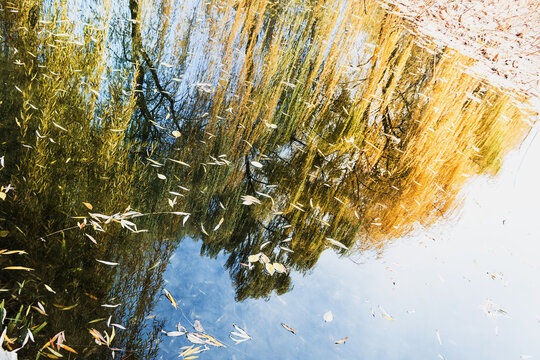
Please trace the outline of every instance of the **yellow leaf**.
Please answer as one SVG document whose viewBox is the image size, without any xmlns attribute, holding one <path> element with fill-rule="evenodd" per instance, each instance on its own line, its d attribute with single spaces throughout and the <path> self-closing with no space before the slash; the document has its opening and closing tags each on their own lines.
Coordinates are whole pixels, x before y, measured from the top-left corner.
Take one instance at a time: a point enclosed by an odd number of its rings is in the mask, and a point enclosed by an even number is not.
<svg viewBox="0 0 540 360">
<path fill-rule="evenodd" d="M 202 223 L 201 224 L 201 229 L 203 233 L 207 236 L 209 236 L 209 235 L 205 229 Z"/>
<path fill-rule="evenodd" d="M 17 254 L 26 254 L 28 253 L 23 250 L 13 250 L 9 251 L 3 252 L 4 255 Z"/>
<path fill-rule="evenodd" d="M 267 271 L 270 275 L 273 275 L 275 271 L 274 267 L 273 266 L 270 262 L 269 262 L 265 264 L 265 267 Z"/>
<path fill-rule="evenodd" d="M 82 202 L 84 206 L 85 205 L 90 211 L 91 209 L 92 211 L 93 207 L 90 203 L 84 202 Z"/>
<path fill-rule="evenodd" d="M 186 349 L 181 353 L 180 353 L 179 357 L 185 357 L 193 354 L 197 352 L 200 348 L 200 346 L 194 348 L 192 344 L 190 347 Z"/>
<path fill-rule="evenodd" d="M 97 297 L 91 294 L 85 292 L 84 294 L 90 298 L 97 301 L 98 300 L 99 300 Z"/>
<path fill-rule="evenodd" d="M 395 319 L 385 314 L 383 314 L 382 317 L 388 320 L 395 321 Z"/>
<path fill-rule="evenodd" d="M 181 133 L 179 131 L 175 130 L 172 132 L 172 134 L 175 138 L 179 138 L 181 135 Z"/>
<path fill-rule="evenodd" d="M 295 334 L 296 330 L 290 327 L 284 323 L 281 323 L 282 326 L 287 330 L 294 334 Z"/>
<path fill-rule="evenodd" d="M 70 306 L 63 306 L 58 304 L 54 304 L 52 305 L 58 308 L 63 311 L 71 310 L 72 309 L 78 306 L 78 303 Z"/>
<path fill-rule="evenodd" d="M 269 262 L 270 260 L 265 254 L 261 253 L 259 259 L 260 262 L 265 264 Z"/>
<path fill-rule="evenodd" d="M 60 347 L 66 350 L 75 354 L 78 354 L 74 349 L 64 344 L 61 344 Z"/>
<path fill-rule="evenodd" d="M 34 269 L 26 267 L 20 266 L 7 266 L 9 267 L 4 267 L 3 270 L 18 270 L 33 271 Z"/>
<path fill-rule="evenodd" d="M 94 323 L 108 319 L 106 318 L 97 318 L 99 319 L 95 319 L 88 322 L 89 324 Z"/>
<path fill-rule="evenodd" d="M 171 303 L 174 308 L 177 309 L 177 304 L 175 300 L 168 290 L 164 289 L 163 290 L 167 298 Z"/>
<path fill-rule="evenodd" d="M 199 337 L 204 338 L 208 339 L 207 344 L 212 345 L 218 347 L 226 347 L 226 346 L 210 335 L 206 334 L 199 335 L 201 336 Z"/>
<path fill-rule="evenodd" d="M 0 199 L 5 200 L 6 198 L 6 194 L 4 192 L 0 192 Z"/>
<path fill-rule="evenodd" d="M 276 272 L 281 273 L 286 273 L 287 271 L 285 267 L 285 266 L 280 263 L 275 262 L 274 264 L 273 262 L 273 266 Z"/>
<path fill-rule="evenodd" d="M 340 344 L 345 342 L 348 338 L 349 337 L 346 337 L 340 340 L 336 341 L 335 340 L 335 344 Z"/>
<path fill-rule="evenodd" d="M 48 350 L 54 355 L 58 357 L 62 357 L 64 356 L 50 347 L 47 347 L 47 351 Z"/>
</svg>

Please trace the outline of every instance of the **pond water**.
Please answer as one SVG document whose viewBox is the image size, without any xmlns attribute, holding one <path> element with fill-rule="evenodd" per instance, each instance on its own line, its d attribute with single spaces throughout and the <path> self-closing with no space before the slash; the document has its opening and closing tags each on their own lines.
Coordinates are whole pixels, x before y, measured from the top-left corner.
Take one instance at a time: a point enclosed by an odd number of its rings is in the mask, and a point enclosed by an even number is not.
<svg viewBox="0 0 540 360">
<path fill-rule="evenodd" d="M 534 113 L 523 96 L 493 86 L 468 70 L 474 61 L 450 49 L 435 46 L 389 10 L 373 2 L 263 1 L 139 1 L 97 2 L 20 0 L 0 3 L 1 44 L 0 65 L 0 292 L 4 350 L 17 351 L 19 358 L 224 359 L 334 359 L 523 359 L 540 357 L 539 265 L 535 229 L 540 193 L 535 185 L 540 150 L 533 125 Z"/>
</svg>

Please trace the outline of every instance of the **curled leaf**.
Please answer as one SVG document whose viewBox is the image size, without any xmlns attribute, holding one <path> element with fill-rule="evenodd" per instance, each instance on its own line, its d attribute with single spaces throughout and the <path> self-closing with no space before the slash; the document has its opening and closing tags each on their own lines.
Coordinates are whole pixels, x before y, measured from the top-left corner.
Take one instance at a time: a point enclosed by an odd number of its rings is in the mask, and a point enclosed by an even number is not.
<svg viewBox="0 0 540 360">
<path fill-rule="evenodd" d="M 169 300 L 174 308 L 177 309 L 177 304 L 174 298 L 168 290 L 164 289 L 163 290 L 163 291 L 168 300 Z"/>
</svg>

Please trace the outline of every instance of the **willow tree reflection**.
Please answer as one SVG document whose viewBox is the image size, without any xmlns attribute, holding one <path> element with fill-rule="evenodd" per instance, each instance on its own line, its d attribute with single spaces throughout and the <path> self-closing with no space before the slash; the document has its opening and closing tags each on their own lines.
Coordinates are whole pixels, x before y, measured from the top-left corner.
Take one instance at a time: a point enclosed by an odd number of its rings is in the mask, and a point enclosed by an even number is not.
<svg viewBox="0 0 540 360">
<path fill-rule="evenodd" d="M 17 275 L 1 270 L 0 279 L 13 296 L 6 303 L 9 313 L 41 301 L 49 314 L 41 344 L 63 329 L 84 356 L 103 357 L 86 330 L 89 320 L 101 332 L 110 313 L 102 304 L 121 304 L 112 315 L 129 329 L 117 338 L 115 345 L 140 358 L 152 358 L 157 352 L 160 323 L 145 320 L 159 298 L 163 271 L 182 237 L 202 239 L 201 254 L 212 257 L 224 251 L 229 255 L 226 264 L 235 285 L 237 299 L 268 297 L 274 290 L 281 295 L 292 287 L 290 271 L 307 272 L 334 240 L 351 250 L 334 248 L 343 255 L 382 247 L 388 240 L 408 233 L 418 224 L 430 225 L 457 205 L 456 196 L 468 175 L 498 171 L 501 157 L 524 136 L 526 112 L 515 106 L 512 97 L 461 71 L 471 61 L 450 50 L 434 51 L 430 45 L 419 45 L 395 17 L 365 4 L 320 2 L 216 1 L 184 4 L 162 1 L 151 7 L 142 1 L 132 0 L 114 6 L 105 4 L 112 15 L 93 15 L 86 25 L 66 19 L 67 5 L 42 4 L 41 21 L 35 21 L 35 3 L 22 1 L 17 12 L 3 12 L 2 82 L 2 130 L 6 140 L 0 147 L 6 159 L 0 184 L 15 187 L 0 204 L 6 248 L 26 250 L 25 263 L 36 271 Z M 92 212 L 110 215 L 136 209 L 150 216 L 128 219 L 149 232 L 133 234 L 112 219 L 81 227 L 77 223 L 96 221 L 83 203 L 92 203 Z M 260 252 L 287 268 L 287 274 L 268 274 L 260 264 L 250 270 L 247 257 Z M 28 324 L 7 329 L 12 338 L 43 322 L 44 316 L 30 307 Z M 1 259 L 7 266 L 22 264 L 13 256 Z M 94 260 L 105 259 L 122 265 L 110 268 Z M 250 205 L 242 204 L 245 195 L 259 199 Z M 25 280 L 24 291 L 19 293 L 16 283 Z M 44 282 L 57 292 L 53 294 L 44 287 Z M 170 212 L 190 213 L 182 218 Z"/>
<path fill-rule="evenodd" d="M 2 140 L 1 151 L 5 161 L 0 175 L 3 194 L 7 197 L 0 205 L 2 217 L 2 248 L 25 250 L 26 255 L 2 256 L 3 267 L 24 265 L 35 271 L 2 270 L 0 276 L 9 323 L 7 333 L 10 338 L 21 338 L 10 347 L 15 348 L 26 334 L 27 328 L 35 332 L 36 343 L 21 350 L 20 355 L 34 357 L 45 341 L 64 330 L 69 344 L 83 356 L 97 358 L 104 355 L 89 336 L 87 327 L 102 328 L 111 311 L 101 305 L 111 301 L 129 300 L 129 291 L 136 289 L 138 307 L 132 311 L 147 311 L 154 303 L 156 289 L 148 285 L 159 286 L 164 265 L 149 272 L 150 264 L 160 259 L 165 265 L 172 246 L 148 239 L 134 239 L 131 234 L 114 224 L 99 232 L 88 223 L 84 227 L 83 217 L 89 218 L 84 202 L 91 204 L 93 211 L 111 214 L 122 211 L 130 206 L 148 207 L 155 202 L 155 185 L 149 182 L 146 167 L 137 155 L 141 144 L 125 139 L 124 129 L 130 126 L 135 106 L 135 98 L 126 92 L 132 88 L 125 71 L 114 71 L 108 66 L 106 52 L 108 18 L 92 17 L 86 22 L 75 23 L 66 18 L 67 5 L 44 2 L 41 6 L 42 17 L 35 21 L 37 3 L 28 1 L 2 7 L 1 17 L 2 29 L 2 82 L 1 123 Z M 148 334 L 137 329 L 141 327 L 134 326 L 126 343 L 132 350 L 154 353 L 157 346 L 142 341 Z M 118 271 L 96 262 L 95 258 L 125 258 L 128 265 L 120 277 Z M 127 276 L 131 287 L 121 288 Z M 55 356 L 44 348 L 42 356 Z M 136 267 L 129 258 L 138 255 Z M 89 326 L 89 321 L 105 318 Z M 90 235 L 98 244 L 94 244 L 85 234 Z M 122 313 L 127 317 L 131 309 Z M 140 271 L 146 265 L 146 272 Z"/>
<path fill-rule="evenodd" d="M 467 177 L 475 173 L 496 172 L 506 151 L 522 137 L 528 126 L 522 120 L 526 113 L 514 105 L 509 95 L 491 88 L 481 81 L 462 72 L 469 60 L 450 50 L 438 52 L 415 43 L 415 39 L 400 27 L 400 20 L 384 13 L 375 38 L 375 50 L 345 72 L 343 53 L 323 52 L 321 39 L 313 45 L 313 32 L 303 32 L 296 28 L 295 33 L 305 34 L 291 53 L 286 50 L 277 59 L 261 56 L 259 66 L 242 63 L 232 82 L 227 71 L 223 81 L 218 81 L 213 104 L 200 119 L 192 119 L 178 142 L 178 158 L 191 160 L 189 170 L 183 169 L 181 178 L 193 189 L 180 202 L 184 208 L 196 209 L 190 235 L 203 237 L 203 253 L 214 256 L 224 249 L 232 255 L 227 262 L 238 289 L 237 298 L 268 296 L 274 285 L 284 292 L 290 284 L 284 275 L 273 279 L 262 271 L 249 270 L 239 264 L 265 244 L 263 252 L 275 261 L 299 271 L 306 271 L 315 265 L 319 256 L 328 246 L 327 238 L 340 240 L 347 247 L 362 250 L 382 247 L 387 240 L 406 234 L 418 224 L 429 225 L 457 205 L 456 196 Z M 242 195 L 257 196 L 263 203 L 248 207 L 240 205 Z M 217 233 L 204 234 L 200 228 L 211 229 L 222 217 L 226 221 Z M 335 38 L 346 37 L 348 27 L 338 22 Z M 254 160 L 263 164 L 262 170 L 249 164 Z M 259 48 L 271 55 L 272 40 L 269 46 Z M 306 26 L 317 32 L 319 28 L 308 22 Z M 261 71 L 253 75 L 247 68 L 257 68 Z M 292 237 L 292 243 L 282 244 L 283 240 Z M 283 251 L 282 246 L 287 245 L 293 252 Z M 220 209 L 218 200 L 227 205 Z M 214 67 L 228 62 L 221 60 Z"/>
</svg>

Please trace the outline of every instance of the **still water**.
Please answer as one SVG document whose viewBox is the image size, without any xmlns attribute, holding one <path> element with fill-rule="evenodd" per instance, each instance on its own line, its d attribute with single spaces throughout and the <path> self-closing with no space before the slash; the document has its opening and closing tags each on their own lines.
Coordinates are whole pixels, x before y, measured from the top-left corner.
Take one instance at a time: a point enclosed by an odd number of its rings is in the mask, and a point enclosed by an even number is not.
<svg viewBox="0 0 540 360">
<path fill-rule="evenodd" d="M 5 350 L 18 350 L 19 358 L 164 359 L 274 359 L 516 359 L 540 356 L 538 256 L 534 224 L 538 214 L 535 163 L 540 152 L 532 134 L 518 152 L 511 152 L 531 133 L 534 115 L 523 96 L 495 87 L 466 70 L 475 62 L 450 49 L 436 47 L 393 13 L 370 2 L 193 1 L 42 2 L 1 2 L 0 175 L 0 278 Z"/>
</svg>

